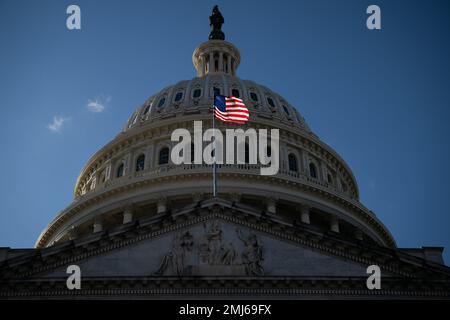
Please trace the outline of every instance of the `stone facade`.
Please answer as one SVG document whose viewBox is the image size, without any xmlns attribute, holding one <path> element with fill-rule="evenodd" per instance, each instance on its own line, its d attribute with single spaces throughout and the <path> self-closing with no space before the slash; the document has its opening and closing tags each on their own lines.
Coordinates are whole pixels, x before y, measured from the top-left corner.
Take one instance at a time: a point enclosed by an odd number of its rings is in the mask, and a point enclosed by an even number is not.
<svg viewBox="0 0 450 320">
<path fill-rule="evenodd" d="M 332 298 L 450 298 L 450 269 L 442 263 L 442 248 L 401 249 L 397 247 L 394 238 L 374 213 L 360 204 L 357 182 L 346 162 L 314 134 L 296 108 L 275 92 L 252 81 L 239 79 L 235 73 L 241 61 L 239 50 L 228 41 L 214 39 L 201 44 L 193 53 L 193 63 L 197 70 L 197 77 L 179 82 L 152 96 L 134 112 L 118 136 L 92 156 L 81 172 L 76 183 L 73 202 L 57 216 L 42 233 L 33 249 L 19 250 L 0 248 L 0 298 L 186 298 L 237 297 Z M 250 121 L 240 128 L 280 129 L 280 170 L 276 176 L 260 176 L 258 164 L 218 165 L 219 197 L 212 198 L 212 170 L 210 165 L 174 165 L 168 156 L 172 147 L 170 135 L 177 127 L 193 130 L 193 120 L 202 120 L 205 128 L 211 125 L 211 108 L 214 92 L 241 97 L 250 110 Z M 73 264 L 80 266 L 82 273 L 82 289 L 71 291 L 66 288 L 67 267 Z M 382 290 L 370 290 L 366 288 L 367 266 L 379 265 L 382 272 Z M 220 123 L 217 127 L 222 130 L 236 126 Z"/>
</svg>

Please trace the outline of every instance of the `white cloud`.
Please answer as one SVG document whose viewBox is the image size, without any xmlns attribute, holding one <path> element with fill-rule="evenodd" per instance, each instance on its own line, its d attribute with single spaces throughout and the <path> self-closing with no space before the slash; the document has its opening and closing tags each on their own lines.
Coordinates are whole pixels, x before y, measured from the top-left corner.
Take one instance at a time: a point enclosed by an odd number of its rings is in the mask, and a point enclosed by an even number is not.
<svg viewBox="0 0 450 320">
<path fill-rule="evenodd" d="M 47 128 L 52 132 L 57 133 L 61 133 L 62 130 L 65 123 L 67 122 L 68 118 L 60 117 L 61 116 L 56 116 L 53 118 L 53 122 L 47 125 Z"/>
<path fill-rule="evenodd" d="M 102 96 L 98 98 L 97 98 L 94 100 L 88 100 L 87 109 L 91 112 L 96 113 L 100 113 L 104 111 L 107 105 L 111 99 L 109 96 Z"/>
</svg>

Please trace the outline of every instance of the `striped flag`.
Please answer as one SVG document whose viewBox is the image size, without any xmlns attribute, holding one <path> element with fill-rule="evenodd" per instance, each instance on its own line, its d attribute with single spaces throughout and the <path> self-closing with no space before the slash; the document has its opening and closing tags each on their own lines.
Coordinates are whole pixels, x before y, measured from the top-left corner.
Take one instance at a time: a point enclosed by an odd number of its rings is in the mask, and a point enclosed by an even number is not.
<svg viewBox="0 0 450 320">
<path fill-rule="evenodd" d="M 218 119 L 225 122 L 229 122 L 238 123 L 242 124 L 247 122 L 249 118 L 249 112 L 242 99 L 232 96 L 228 96 L 216 95 L 214 101 L 214 116 Z"/>
</svg>

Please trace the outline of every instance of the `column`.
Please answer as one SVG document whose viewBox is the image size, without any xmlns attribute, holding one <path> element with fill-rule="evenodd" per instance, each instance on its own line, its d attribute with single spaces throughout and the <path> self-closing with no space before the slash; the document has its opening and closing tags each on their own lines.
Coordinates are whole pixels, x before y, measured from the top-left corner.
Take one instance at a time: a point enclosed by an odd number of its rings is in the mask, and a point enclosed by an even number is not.
<svg viewBox="0 0 450 320">
<path fill-rule="evenodd" d="M 288 157 L 289 153 L 288 152 L 288 148 L 287 144 L 283 143 L 281 147 L 282 148 L 281 151 L 280 157 L 281 161 L 280 161 L 282 168 L 283 169 L 288 171 L 289 169 L 289 164 Z"/>
<path fill-rule="evenodd" d="M 304 174 L 308 175 L 309 173 L 309 165 L 307 151 L 303 149 L 301 150 L 302 160 L 302 170 Z"/>
<path fill-rule="evenodd" d="M 219 55 L 219 70 L 217 71 L 222 72 L 224 71 L 223 68 L 223 52 L 220 52 Z"/>
<path fill-rule="evenodd" d="M 94 222 L 93 227 L 93 233 L 97 233 L 103 231 L 103 225 L 101 220 L 100 219 L 96 219 Z"/>
<path fill-rule="evenodd" d="M 326 182 L 327 182 L 327 170 L 326 165 L 322 159 L 320 161 L 321 177 L 321 179 Z"/>
<path fill-rule="evenodd" d="M 310 206 L 306 205 L 301 205 L 301 222 L 306 224 L 310 224 Z"/>
<path fill-rule="evenodd" d="M 125 208 L 123 214 L 123 224 L 126 224 L 132 222 L 133 218 L 133 211 L 134 211 L 132 206 L 129 206 Z"/>
<path fill-rule="evenodd" d="M 338 233 L 339 233 L 339 219 L 336 217 L 332 217 L 330 223 L 330 227 L 331 231 Z"/>
<path fill-rule="evenodd" d="M 112 166 L 110 159 L 109 161 L 108 159 L 107 164 L 105 168 L 105 181 L 106 181 L 110 180 L 112 175 L 111 176 Z"/>
<path fill-rule="evenodd" d="M 276 200 L 273 198 L 268 198 L 266 201 L 266 211 L 269 213 L 276 214 Z"/>
<path fill-rule="evenodd" d="M 213 72 L 214 68 L 214 54 L 215 53 L 211 52 L 209 54 L 209 73 Z"/>
<path fill-rule="evenodd" d="M 206 72 L 206 64 L 205 57 L 203 54 L 201 57 L 201 72 L 200 76 L 204 76 Z"/>
<path fill-rule="evenodd" d="M 167 198 L 162 198 L 158 200 L 157 205 L 157 214 L 166 212 L 167 208 Z"/>
</svg>

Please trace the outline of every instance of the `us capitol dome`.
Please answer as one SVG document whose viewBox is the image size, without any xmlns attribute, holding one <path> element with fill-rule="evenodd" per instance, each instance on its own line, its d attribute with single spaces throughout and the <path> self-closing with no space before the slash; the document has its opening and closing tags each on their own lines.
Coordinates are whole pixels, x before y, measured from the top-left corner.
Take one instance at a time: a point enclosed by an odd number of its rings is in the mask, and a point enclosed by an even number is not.
<svg viewBox="0 0 450 320">
<path fill-rule="evenodd" d="M 211 197 L 212 170 L 210 165 L 173 165 L 170 158 L 172 131 L 178 128 L 193 130 L 193 122 L 201 120 L 205 128 L 212 126 L 211 108 L 215 93 L 241 98 L 249 109 L 250 121 L 240 128 L 270 129 L 275 128 L 280 129 L 280 169 L 278 175 L 267 177 L 260 176 L 258 165 L 224 165 L 219 168 L 219 197 L 255 211 L 271 214 L 290 223 L 295 221 L 308 224 L 352 238 L 372 242 L 389 247 L 395 247 L 395 241 L 389 232 L 373 213 L 360 203 L 357 182 L 350 168 L 340 156 L 313 133 L 298 110 L 279 94 L 251 80 L 239 79 L 237 72 L 241 59 L 239 51 L 233 44 L 224 40 L 212 39 L 201 44 L 193 51 L 192 60 L 198 74 L 193 79 L 180 81 L 163 89 L 150 97 L 134 111 L 117 137 L 91 157 L 80 173 L 75 186 L 73 203 L 59 214 L 44 231 L 36 243 L 36 247 L 44 247 L 92 233 L 110 229 L 119 225 L 170 211 L 175 212 Z M 221 124 L 219 129 L 238 127 L 228 124 Z"/>
<path fill-rule="evenodd" d="M 392 235 L 379 219 L 359 201 L 358 184 L 350 168 L 340 155 L 313 133 L 298 108 L 276 92 L 254 81 L 238 78 L 238 67 L 243 62 L 238 48 L 226 40 L 221 28 L 223 18 L 216 7 L 210 18 L 212 29 L 209 39 L 193 50 L 192 61 L 197 73 L 194 78 L 177 82 L 152 95 L 132 113 L 119 134 L 91 157 L 82 169 L 75 185 L 72 203 L 58 214 L 38 238 L 34 249 L 24 252 L 6 249 L 1 266 L 4 295 L 63 297 L 75 294 L 82 297 L 115 297 L 207 296 L 249 296 L 272 295 L 288 297 L 449 297 L 450 269 L 443 264 L 441 247 L 398 248 Z M 260 176 L 260 164 L 218 165 L 218 196 L 212 196 L 212 167 L 205 164 L 186 164 L 176 165 L 171 162 L 171 133 L 180 127 L 193 131 L 194 121 L 203 121 L 203 129 L 212 127 L 212 109 L 214 94 L 240 97 L 249 109 L 250 119 L 245 125 L 238 125 L 216 121 L 216 127 L 223 131 L 227 128 L 279 129 L 280 153 L 280 169 L 276 175 Z M 82 289 L 78 293 L 66 292 L 65 283 L 66 267 L 71 264 L 79 265 L 85 278 Z M 383 276 L 382 290 L 369 290 L 366 286 L 368 265 L 379 265 Z M 29 284 L 18 289 L 11 284 L 14 278 Z"/>
</svg>

